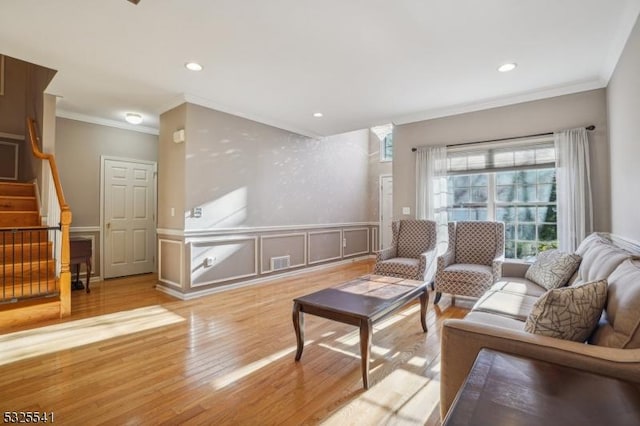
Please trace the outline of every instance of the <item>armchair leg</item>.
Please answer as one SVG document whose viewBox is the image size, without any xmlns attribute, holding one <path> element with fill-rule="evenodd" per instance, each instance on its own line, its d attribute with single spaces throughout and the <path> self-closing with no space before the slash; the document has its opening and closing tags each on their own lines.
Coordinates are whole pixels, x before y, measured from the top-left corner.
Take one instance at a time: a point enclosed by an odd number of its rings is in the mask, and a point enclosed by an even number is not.
<svg viewBox="0 0 640 426">
<path fill-rule="evenodd" d="M 432 291 L 436 290 L 435 289 L 435 283 L 433 279 L 430 284 Z"/>
<path fill-rule="evenodd" d="M 434 299 L 434 305 L 438 304 L 440 300 L 442 294 L 441 292 L 437 292 Z"/>
</svg>

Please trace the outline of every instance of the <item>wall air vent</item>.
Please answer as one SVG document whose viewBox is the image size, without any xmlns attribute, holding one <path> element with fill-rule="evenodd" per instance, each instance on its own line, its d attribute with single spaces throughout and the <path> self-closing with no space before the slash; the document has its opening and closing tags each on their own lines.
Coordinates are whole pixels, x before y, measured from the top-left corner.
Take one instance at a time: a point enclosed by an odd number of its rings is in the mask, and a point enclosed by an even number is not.
<svg viewBox="0 0 640 426">
<path fill-rule="evenodd" d="M 288 269 L 290 266 L 290 255 L 285 255 L 287 256 L 271 257 L 270 261 L 271 263 L 271 270 L 274 271 L 285 269 Z"/>
</svg>

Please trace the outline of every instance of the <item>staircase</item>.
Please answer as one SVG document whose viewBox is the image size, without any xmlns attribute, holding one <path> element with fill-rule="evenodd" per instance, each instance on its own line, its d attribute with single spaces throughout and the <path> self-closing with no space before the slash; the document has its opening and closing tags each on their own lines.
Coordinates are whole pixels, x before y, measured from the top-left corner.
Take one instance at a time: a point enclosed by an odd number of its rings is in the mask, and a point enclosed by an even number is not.
<svg viewBox="0 0 640 426">
<path fill-rule="evenodd" d="M 54 258 L 55 249 L 52 242 L 58 229 L 41 226 L 34 184 L 0 182 L 0 330 L 29 322 L 60 317 L 59 287 L 56 278 L 56 262 Z"/>
</svg>

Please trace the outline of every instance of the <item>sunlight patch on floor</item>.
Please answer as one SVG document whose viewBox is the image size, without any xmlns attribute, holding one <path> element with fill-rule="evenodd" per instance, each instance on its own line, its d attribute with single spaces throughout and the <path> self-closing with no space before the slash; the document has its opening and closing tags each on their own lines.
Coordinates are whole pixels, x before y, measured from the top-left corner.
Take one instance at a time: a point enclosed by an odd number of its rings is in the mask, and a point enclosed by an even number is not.
<svg viewBox="0 0 640 426">
<path fill-rule="evenodd" d="M 329 426 L 333 425 L 388 424 L 406 424 L 411 425 L 424 424 L 438 406 L 439 398 L 439 382 L 435 380 L 401 369 L 397 369 L 372 387 L 334 413 L 322 424 Z M 415 413 L 420 413 L 419 417 Z"/>
<path fill-rule="evenodd" d="M 177 323 L 186 319 L 160 306 L 151 306 L 52 325 L 29 330 L 0 335 L 0 366 L 21 360 L 65 350 L 116 337 Z"/>
<path fill-rule="evenodd" d="M 210 383 L 214 389 L 219 390 L 224 388 L 240 380 L 276 361 L 288 355 L 291 355 L 293 361 L 293 355 L 296 350 L 296 345 L 279 351 L 253 362 L 238 368 L 219 378 L 217 378 Z M 305 342 L 305 346 L 309 344 L 313 343 L 313 339 Z"/>
</svg>

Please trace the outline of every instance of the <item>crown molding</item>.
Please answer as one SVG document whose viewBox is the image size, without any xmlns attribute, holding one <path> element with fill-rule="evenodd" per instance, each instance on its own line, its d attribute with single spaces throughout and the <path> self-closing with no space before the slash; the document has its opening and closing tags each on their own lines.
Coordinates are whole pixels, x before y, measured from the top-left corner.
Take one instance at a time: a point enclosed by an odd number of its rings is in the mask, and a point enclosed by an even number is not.
<svg viewBox="0 0 640 426">
<path fill-rule="evenodd" d="M 57 117 L 69 119 L 89 123 L 122 129 L 158 136 L 159 134 L 159 130 L 151 127 L 140 126 L 103 118 L 68 111 L 60 109 L 57 109 L 56 114 Z"/>
<path fill-rule="evenodd" d="M 607 83 L 604 79 L 597 78 L 592 80 L 538 90 L 511 96 L 507 96 L 474 103 L 457 105 L 444 108 L 439 108 L 417 113 L 400 116 L 391 121 L 396 125 L 408 124 L 421 121 L 480 111 L 495 108 L 555 97 L 587 91 L 606 87 Z"/>
</svg>

